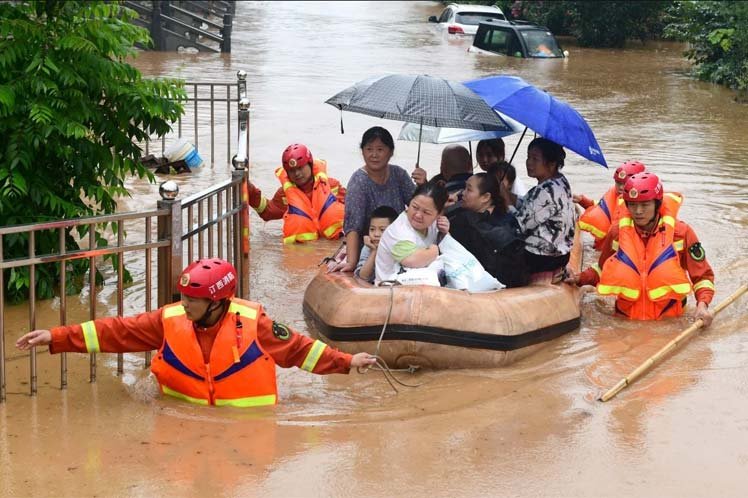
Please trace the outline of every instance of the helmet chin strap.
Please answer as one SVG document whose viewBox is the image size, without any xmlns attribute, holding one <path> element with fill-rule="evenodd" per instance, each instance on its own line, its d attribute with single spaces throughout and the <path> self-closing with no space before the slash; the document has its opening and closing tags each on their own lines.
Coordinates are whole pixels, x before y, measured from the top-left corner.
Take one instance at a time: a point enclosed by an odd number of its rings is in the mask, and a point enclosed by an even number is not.
<svg viewBox="0 0 748 498">
<path fill-rule="evenodd" d="M 212 313 L 220 308 L 226 308 L 226 299 L 216 302 L 212 301 L 206 309 L 205 313 L 196 321 L 194 323 L 200 327 L 206 328 L 215 324 L 216 323 L 207 323 L 208 319 Z M 222 316 L 226 309 L 224 309 L 221 314 Z"/>
</svg>

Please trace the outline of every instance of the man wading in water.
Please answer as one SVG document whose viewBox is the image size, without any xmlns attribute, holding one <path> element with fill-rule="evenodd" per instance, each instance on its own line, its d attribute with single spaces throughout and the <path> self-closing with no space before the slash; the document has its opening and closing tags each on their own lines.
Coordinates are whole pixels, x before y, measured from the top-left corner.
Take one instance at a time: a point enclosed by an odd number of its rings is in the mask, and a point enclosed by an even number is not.
<svg viewBox="0 0 748 498">
<path fill-rule="evenodd" d="M 181 302 L 165 306 L 158 310 L 126 318 L 116 317 L 98 319 L 77 325 L 56 327 L 49 330 L 34 330 L 19 338 L 15 345 L 23 351 L 35 346 L 50 345 L 50 353 L 71 352 L 138 352 L 158 350 L 151 367 L 163 393 L 200 405 L 250 407 L 277 404 L 275 364 L 286 368 L 294 366 L 315 374 L 348 373 L 350 369 L 375 364 L 375 358 L 367 353 L 352 355 L 335 350 L 320 341 L 295 333 L 286 326 L 270 319 L 260 304 L 235 298 L 236 270 L 229 262 L 212 258 L 194 262 L 182 272 L 177 286 L 182 296 Z"/>
</svg>

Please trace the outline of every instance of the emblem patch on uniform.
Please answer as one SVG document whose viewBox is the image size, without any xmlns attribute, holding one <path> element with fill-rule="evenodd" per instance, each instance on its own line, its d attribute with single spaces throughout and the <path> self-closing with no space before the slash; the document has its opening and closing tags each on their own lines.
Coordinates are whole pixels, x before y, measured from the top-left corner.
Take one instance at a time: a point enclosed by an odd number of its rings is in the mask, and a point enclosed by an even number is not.
<svg viewBox="0 0 748 498">
<path fill-rule="evenodd" d="M 694 261 L 703 261 L 705 258 L 705 251 L 700 242 L 696 242 L 690 246 L 688 250 L 690 255 Z"/>
<path fill-rule="evenodd" d="M 639 193 L 635 188 L 631 188 L 628 194 L 631 199 L 634 199 L 638 197 Z"/>
<path fill-rule="evenodd" d="M 187 273 L 183 273 L 180 279 L 180 285 L 183 287 L 187 286 L 189 284 L 190 280 L 190 275 Z"/>
<path fill-rule="evenodd" d="M 291 333 L 287 326 L 278 322 L 273 322 L 273 326 L 272 328 L 274 336 L 279 339 L 285 341 L 290 339 Z"/>
<path fill-rule="evenodd" d="M 292 168 L 297 166 L 297 162 L 296 159 L 292 158 L 288 160 L 289 167 L 293 167 Z"/>
<path fill-rule="evenodd" d="M 627 173 L 623 170 L 618 173 L 618 178 L 622 180 L 626 179 Z"/>
</svg>

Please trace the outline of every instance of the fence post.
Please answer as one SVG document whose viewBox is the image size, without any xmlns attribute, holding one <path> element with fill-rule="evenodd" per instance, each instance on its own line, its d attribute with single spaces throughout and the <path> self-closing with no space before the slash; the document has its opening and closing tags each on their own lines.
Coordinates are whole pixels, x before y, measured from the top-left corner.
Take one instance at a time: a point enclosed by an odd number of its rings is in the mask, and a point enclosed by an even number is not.
<svg viewBox="0 0 748 498">
<path fill-rule="evenodd" d="M 247 97 L 247 81 L 246 83 L 247 73 L 243 70 L 237 71 L 238 97 L 240 101 L 243 98 Z"/>
<path fill-rule="evenodd" d="M 232 25 L 232 14 L 224 14 L 223 19 L 223 27 L 221 31 L 222 32 L 221 53 L 231 53 L 231 47 Z"/>
<path fill-rule="evenodd" d="M 177 199 L 179 188 L 175 181 L 170 180 L 162 183 L 159 188 L 159 193 L 162 199 L 157 202 L 157 209 L 169 209 L 169 215 L 158 217 L 157 228 L 157 234 L 158 240 L 169 240 L 171 245 L 158 248 L 157 264 L 158 278 L 158 307 L 174 302 L 179 299 L 176 289 L 176 279 L 183 269 L 182 258 L 182 242 L 181 237 L 182 233 L 181 200 Z"/>
<path fill-rule="evenodd" d="M 5 348 L 5 328 L 4 324 L 5 310 L 4 304 L 5 302 L 5 293 L 4 270 L 0 268 L 0 404 L 6 402 L 6 371 Z M 4 260 L 3 249 L 3 238 L 0 234 L 0 262 Z"/>
<path fill-rule="evenodd" d="M 165 50 L 165 44 L 163 32 L 161 24 L 161 2 L 157 0 L 152 1 L 152 15 L 150 27 L 150 34 L 153 41 L 153 48 L 156 50 L 161 51 Z"/>
<path fill-rule="evenodd" d="M 237 153 L 232 159 L 232 163 L 235 169 L 231 177 L 236 181 L 241 180 L 241 202 L 242 206 L 240 219 L 241 249 L 241 259 L 237 254 L 237 261 L 241 261 L 244 271 L 239 270 L 242 277 L 240 290 L 243 297 L 248 299 L 249 295 L 250 230 L 248 177 L 249 157 L 249 114 L 250 102 L 247 96 L 246 72 L 241 70 L 237 72 L 239 101 L 238 106 L 238 128 L 237 140 L 238 148 Z"/>
</svg>

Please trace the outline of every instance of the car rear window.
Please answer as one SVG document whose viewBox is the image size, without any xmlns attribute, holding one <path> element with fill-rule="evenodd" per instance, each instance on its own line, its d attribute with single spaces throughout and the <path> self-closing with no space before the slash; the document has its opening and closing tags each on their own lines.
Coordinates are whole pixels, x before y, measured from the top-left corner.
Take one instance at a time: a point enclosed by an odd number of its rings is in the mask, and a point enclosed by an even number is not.
<svg viewBox="0 0 748 498">
<path fill-rule="evenodd" d="M 474 40 L 474 45 L 481 49 L 500 54 L 521 57 L 522 55 L 522 49 L 516 35 L 511 29 L 491 28 L 484 29 L 481 26 Z"/>
<path fill-rule="evenodd" d="M 477 25 L 490 19 L 504 20 L 505 18 L 503 14 L 497 13 L 475 12 L 461 12 L 456 15 L 455 22 L 459 24 L 468 25 Z"/>
<path fill-rule="evenodd" d="M 547 31 L 535 30 L 523 30 L 521 33 L 527 47 L 528 53 L 528 57 L 563 57 L 563 54 L 555 39 L 551 33 Z"/>
</svg>

